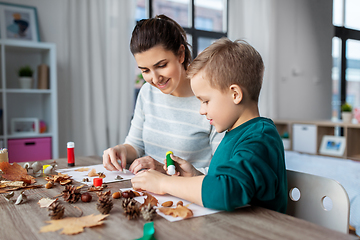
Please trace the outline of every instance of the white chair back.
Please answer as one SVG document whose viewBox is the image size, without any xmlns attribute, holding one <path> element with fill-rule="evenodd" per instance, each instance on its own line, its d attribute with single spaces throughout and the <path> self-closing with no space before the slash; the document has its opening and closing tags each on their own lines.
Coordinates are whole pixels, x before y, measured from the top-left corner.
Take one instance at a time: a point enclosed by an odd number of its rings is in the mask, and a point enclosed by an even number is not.
<svg viewBox="0 0 360 240">
<path fill-rule="evenodd" d="M 344 188 L 335 180 L 309 174 L 287 170 L 288 188 L 289 197 L 288 199 L 287 214 L 335 230 L 345 233 L 348 233 L 349 229 L 349 215 L 350 205 L 348 196 Z"/>
</svg>

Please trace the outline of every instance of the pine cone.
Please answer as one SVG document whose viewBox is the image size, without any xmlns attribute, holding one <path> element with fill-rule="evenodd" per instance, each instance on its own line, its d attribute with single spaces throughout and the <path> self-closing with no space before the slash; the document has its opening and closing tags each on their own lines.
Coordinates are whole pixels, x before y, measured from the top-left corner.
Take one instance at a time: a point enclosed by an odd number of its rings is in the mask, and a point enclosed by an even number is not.
<svg viewBox="0 0 360 240">
<path fill-rule="evenodd" d="M 122 208 L 123 206 L 125 216 L 127 216 L 129 220 L 138 218 L 140 213 L 139 204 L 137 201 L 131 198 L 125 198 L 122 203 Z"/>
<path fill-rule="evenodd" d="M 55 202 L 51 204 L 48 208 L 48 211 L 50 211 L 49 215 L 51 219 L 55 220 L 56 219 L 61 219 L 63 217 L 65 208 L 64 207 L 63 205 L 56 201 Z"/>
<path fill-rule="evenodd" d="M 68 185 L 66 185 L 65 188 L 62 193 L 63 193 L 63 196 L 64 200 L 70 203 L 75 203 L 79 200 L 81 196 L 80 189 L 77 189 L 76 186 Z"/>
<path fill-rule="evenodd" d="M 105 195 L 103 196 L 99 196 L 97 206 L 98 211 L 103 214 L 108 214 L 113 207 L 113 204 L 111 198 L 110 200 L 110 196 Z"/>
<path fill-rule="evenodd" d="M 149 203 L 148 205 L 144 206 L 141 207 L 141 209 L 140 214 L 143 219 L 147 221 L 151 221 L 157 216 L 156 209 Z"/>
</svg>

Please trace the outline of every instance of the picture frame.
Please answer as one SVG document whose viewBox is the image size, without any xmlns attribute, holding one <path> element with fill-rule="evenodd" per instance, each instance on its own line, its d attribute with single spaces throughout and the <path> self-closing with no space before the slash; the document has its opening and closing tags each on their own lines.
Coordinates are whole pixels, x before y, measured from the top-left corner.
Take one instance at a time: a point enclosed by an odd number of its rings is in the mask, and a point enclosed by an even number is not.
<svg viewBox="0 0 360 240">
<path fill-rule="evenodd" d="M 0 2 L 0 39 L 18 40 L 22 40 L 36 42 L 40 41 L 38 22 L 37 10 L 35 7 L 8 3 Z"/>
<path fill-rule="evenodd" d="M 344 151 L 346 146 L 346 141 L 345 137 L 339 136 L 324 135 L 322 139 L 321 145 L 319 150 L 320 154 L 327 155 L 337 156 L 340 157 L 344 155 Z"/>
<path fill-rule="evenodd" d="M 27 135 L 38 134 L 39 132 L 39 119 L 37 118 L 12 118 L 11 121 L 11 134 L 15 135 L 19 135 L 19 134 L 23 135 Z"/>
</svg>

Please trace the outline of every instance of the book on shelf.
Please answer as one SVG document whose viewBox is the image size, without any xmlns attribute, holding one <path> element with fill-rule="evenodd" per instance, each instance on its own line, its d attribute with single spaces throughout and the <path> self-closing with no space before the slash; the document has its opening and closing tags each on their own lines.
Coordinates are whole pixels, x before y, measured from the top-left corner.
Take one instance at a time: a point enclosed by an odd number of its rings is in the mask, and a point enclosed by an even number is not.
<svg viewBox="0 0 360 240">
<path fill-rule="evenodd" d="M 42 64 L 38 66 L 38 89 L 49 89 L 49 69 L 48 65 L 44 64 Z"/>
</svg>

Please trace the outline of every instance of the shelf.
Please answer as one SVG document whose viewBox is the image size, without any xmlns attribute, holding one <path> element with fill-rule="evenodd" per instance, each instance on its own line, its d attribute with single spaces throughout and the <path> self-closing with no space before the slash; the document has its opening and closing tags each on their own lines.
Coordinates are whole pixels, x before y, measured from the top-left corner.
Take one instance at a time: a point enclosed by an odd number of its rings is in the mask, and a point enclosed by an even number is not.
<svg viewBox="0 0 360 240">
<path fill-rule="evenodd" d="M 25 93 L 44 94 L 50 94 L 51 92 L 51 90 L 49 89 L 5 89 L 7 90 L 3 90 L 3 92 L 10 93 L 22 93 L 20 94 Z"/>
<path fill-rule="evenodd" d="M 8 148 L 9 143 L 22 139 L 33 138 L 40 141 L 40 138 L 50 138 L 51 148 L 43 150 L 50 150 L 51 154 L 51 158 L 58 158 L 59 153 L 58 140 L 58 121 L 57 84 L 56 45 L 52 43 L 36 42 L 17 40 L 8 40 L 0 39 L 0 107 L 3 111 L 2 118 L 0 124 L 0 140 L 2 140 L 3 147 L 6 147 L 13 154 L 23 150 L 12 145 L 12 149 Z M 45 122 L 47 131 L 42 134 L 25 132 L 12 134 L 11 125 L 13 118 L 35 118 Z M 34 71 L 32 88 L 28 89 L 21 88 L 17 71 L 24 66 L 30 66 Z M 38 71 L 38 67 L 44 64 L 48 66 L 48 83 L 49 89 L 37 89 L 38 84 L 37 81 L 39 75 Z M 25 155 L 30 157 L 33 150 L 29 147 L 26 151 Z"/>
<path fill-rule="evenodd" d="M 340 121 L 336 122 L 330 121 L 306 121 L 284 120 L 274 120 L 274 122 L 280 135 L 281 135 L 286 131 L 288 131 L 290 135 L 290 141 L 293 145 L 294 140 L 294 132 L 290 130 L 294 124 L 302 124 L 310 126 L 311 125 L 316 127 L 316 134 L 315 138 L 316 142 L 316 155 L 328 156 L 330 155 L 324 155 L 319 153 L 319 151 L 323 137 L 326 135 L 335 136 L 338 128 L 343 128 L 343 135 L 346 140 L 346 146 L 344 155 L 339 158 L 345 158 L 360 161 L 360 147 L 358 146 L 360 141 L 360 124 L 346 123 Z M 315 139 L 304 139 L 305 142 L 313 141 Z M 292 145 L 290 150 L 294 150 Z M 337 156 L 331 156 L 332 157 L 339 157 Z"/>
<path fill-rule="evenodd" d="M 10 139 L 28 138 L 35 138 L 48 137 L 52 137 L 53 135 L 52 133 L 48 133 L 34 134 L 24 133 L 26 134 L 13 134 L 7 135 L 7 138 Z"/>
</svg>

